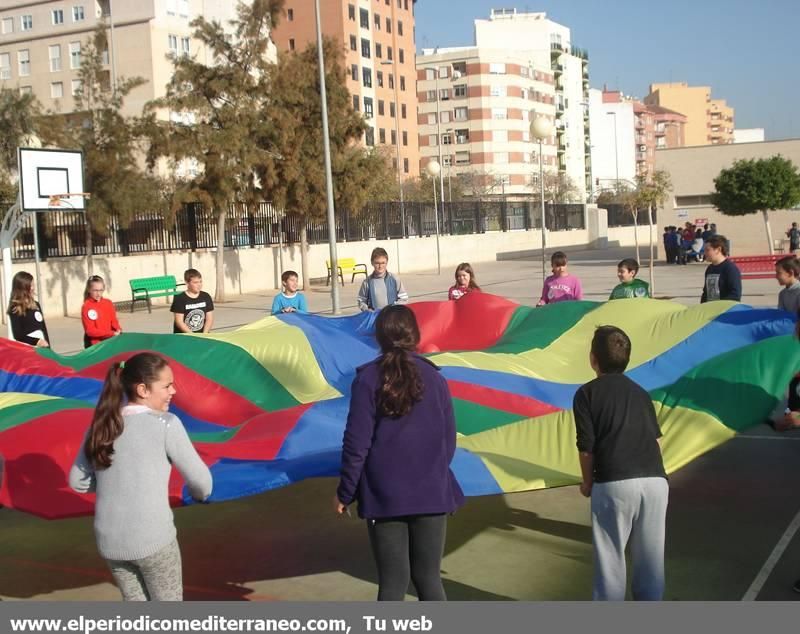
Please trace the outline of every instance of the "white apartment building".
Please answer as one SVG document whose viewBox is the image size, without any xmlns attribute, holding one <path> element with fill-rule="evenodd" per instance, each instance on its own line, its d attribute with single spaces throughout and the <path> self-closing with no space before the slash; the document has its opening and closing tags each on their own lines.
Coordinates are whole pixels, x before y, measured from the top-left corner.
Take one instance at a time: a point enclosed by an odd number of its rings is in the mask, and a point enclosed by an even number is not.
<svg viewBox="0 0 800 634">
<path fill-rule="evenodd" d="M 475 21 L 475 44 L 478 49 L 500 50 L 529 60 L 534 69 L 549 69 L 555 78 L 556 132 L 556 143 L 559 171 L 566 173 L 581 192 L 582 201 L 591 187 L 591 167 L 589 135 L 589 86 L 588 53 L 572 45 L 570 29 L 548 19 L 545 13 L 520 12 L 515 9 L 496 9 L 491 12 L 489 19 Z"/>
<path fill-rule="evenodd" d="M 80 88 L 78 73 L 81 62 L 81 49 L 92 36 L 97 24 L 103 22 L 108 26 L 109 49 L 106 55 L 109 87 L 118 78 L 142 76 L 147 83 L 135 89 L 126 100 L 124 112 L 130 115 L 139 115 L 145 103 L 163 95 L 173 72 L 170 57 L 178 55 L 196 55 L 205 62 L 205 53 L 192 38 L 191 20 L 199 15 L 226 24 L 235 17 L 236 3 L 227 0 L 41 0 L 6 0 L 0 4 L 0 86 L 35 94 L 46 110 L 65 113 L 74 110 L 73 93 Z"/>
<path fill-rule="evenodd" d="M 591 165 L 593 182 L 591 193 L 596 194 L 605 189 L 612 189 L 617 181 L 634 181 L 636 174 L 635 118 L 634 103 L 630 100 L 611 103 L 603 103 L 603 91 L 592 88 L 589 92 L 589 107 L 591 135 Z"/>
<path fill-rule="evenodd" d="M 551 70 L 543 66 L 537 68 L 529 58 L 504 51 L 470 47 L 426 50 L 417 59 L 418 120 L 421 170 L 431 160 L 441 158 L 444 176 L 472 173 L 479 180 L 485 192 L 497 195 L 531 193 L 531 177 L 538 172 L 538 144 L 531 141 L 530 132 L 531 112 L 555 121 L 555 80 Z M 554 134 L 543 146 L 544 163 L 549 170 L 556 170 L 558 165 Z"/>
</svg>

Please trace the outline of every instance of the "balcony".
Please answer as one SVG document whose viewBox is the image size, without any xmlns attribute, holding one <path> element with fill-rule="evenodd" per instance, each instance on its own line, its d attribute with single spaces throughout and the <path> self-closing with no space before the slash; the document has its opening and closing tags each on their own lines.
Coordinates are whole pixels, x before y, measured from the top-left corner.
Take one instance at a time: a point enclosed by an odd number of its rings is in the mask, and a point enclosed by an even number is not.
<svg viewBox="0 0 800 634">
<path fill-rule="evenodd" d="M 554 72 L 555 76 L 557 77 L 563 73 L 564 71 L 564 65 L 559 63 L 554 63 L 551 68 Z"/>
</svg>

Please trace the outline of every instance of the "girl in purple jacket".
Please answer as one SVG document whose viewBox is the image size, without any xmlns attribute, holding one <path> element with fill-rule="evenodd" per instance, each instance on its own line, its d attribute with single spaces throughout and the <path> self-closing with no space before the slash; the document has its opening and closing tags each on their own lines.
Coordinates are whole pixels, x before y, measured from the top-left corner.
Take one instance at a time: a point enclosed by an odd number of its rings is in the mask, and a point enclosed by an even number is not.
<svg viewBox="0 0 800 634">
<path fill-rule="evenodd" d="M 344 513 L 353 501 L 358 501 L 358 515 L 367 520 L 368 533 L 378 569 L 379 583 L 378 601 L 403 600 L 412 579 L 420 600 L 446 600 L 440 574 L 440 566 L 444 548 L 447 516 L 463 504 L 463 494 L 450 468 L 456 445 L 456 429 L 451 397 L 448 387 L 437 366 L 414 352 L 421 338 L 414 314 L 407 306 L 395 305 L 384 308 L 376 318 L 376 336 L 382 352 L 379 358 L 359 368 L 353 383 L 349 414 L 344 435 L 340 481 L 334 503 L 338 514 Z"/>
</svg>

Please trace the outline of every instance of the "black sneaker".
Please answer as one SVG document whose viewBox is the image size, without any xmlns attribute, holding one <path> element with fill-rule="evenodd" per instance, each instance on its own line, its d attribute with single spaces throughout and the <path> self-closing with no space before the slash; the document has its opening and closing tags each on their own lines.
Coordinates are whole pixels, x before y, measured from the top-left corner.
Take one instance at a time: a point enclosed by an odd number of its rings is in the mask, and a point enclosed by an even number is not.
<svg viewBox="0 0 800 634">
<path fill-rule="evenodd" d="M 799 593 L 800 593 L 800 579 L 798 579 L 794 584 L 792 587 L 793 591 Z"/>
</svg>

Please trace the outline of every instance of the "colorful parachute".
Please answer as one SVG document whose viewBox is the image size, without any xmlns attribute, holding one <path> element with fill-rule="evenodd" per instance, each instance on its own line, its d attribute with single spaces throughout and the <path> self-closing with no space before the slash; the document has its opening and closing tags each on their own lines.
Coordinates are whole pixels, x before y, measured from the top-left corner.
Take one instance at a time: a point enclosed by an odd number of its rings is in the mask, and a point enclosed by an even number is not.
<svg viewBox="0 0 800 634">
<path fill-rule="evenodd" d="M 774 408 L 800 363 L 800 345 L 793 338 L 793 315 L 721 301 L 692 307 L 657 300 L 618 300 L 610 303 L 570 302 L 533 309 L 485 293 L 469 295 L 457 302 L 425 302 L 412 305 L 422 328 L 421 349 L 440 365 L 452 392 L 460 437 L 453 468 L 467 495 L 479 495 L 528 490 L 576 483 L 580 480 L 570 402 L 577 387 L 593 377 L 587 351 L 596 325 L 620 325 L 632 338 L 633 352 L 628 374 L 651 393 L 664 434 L 663 451 L 670 472 L 763 419 Z M 92 513 L 93 497 L 74 494 L 65 479 L 87 426 L 108 364 L 138 351 L 155 350 L 171 360 L 178 392 L 172 403 L 214 476 L 213 502 L 259 493 L 310 477 L 336 475 L 354 368 L 376 357 L 372 313 L 337 318 L 291 315 L 269 317 L 230 333 L 203 336 L 126 334 L 70 357 L 3 340 L 0 344 L 0 453 L 5 461 L 0 504 L 52 519 Z M 190 504 L 177 473 L 171 484 L 172 504 Z"/>
</svg>

